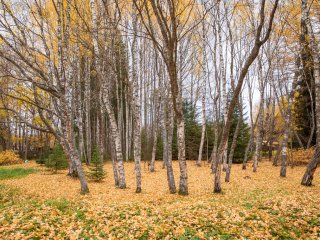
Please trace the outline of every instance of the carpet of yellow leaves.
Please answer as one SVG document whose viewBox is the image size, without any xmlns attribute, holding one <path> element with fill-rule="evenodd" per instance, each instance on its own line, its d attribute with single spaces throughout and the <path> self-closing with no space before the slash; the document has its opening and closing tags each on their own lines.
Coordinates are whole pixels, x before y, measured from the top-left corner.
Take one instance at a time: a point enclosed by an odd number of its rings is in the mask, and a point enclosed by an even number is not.
<svg viewBox="0 0 320 240">
<path fill-rule="evenodd" d="M 223 194 L 213 194 L 213 177 L 208 166 L 198 167 L 190 160 L 188 164 L 189 186 L 189 196 L 169 195 L 166 178 L 166 170 L 161 168 L 161 163 L 157 161 L 156 172 L 150 173 L 143 165 L 142 193 L 135 194 L 135 186 L 134 163 L 125 163 L 126 176 L 128 188 L 123 190 L 114 187 L 111 164 L 106 164 L 105 169 L 107 173 L 106 179 L 102 183 L 89 182 L 90 194 L 83 196 L 79 194 L 79 181 L 66 176 L 66 172 L 62 171 L 55 175 L 49 174 L 41 167 L 32 162 L 24 164 L 23 166 L 37 168 L 38 172 L 19 179 L 13 179 L 0 181 L 1 186 L 0 191 L 0 239 L 65 239 L 220 239 L 315 239 L 320 236 L 320 177 L 315 177 L 313 187 L 304 187 L 299 184 L 305 168 L 301 166 L 287 169 L 287 178 L 279 178 L 279 167 L 273 167 L 269 161 L 260 163 L 257 173 L 253 173 L 251 169 L 242 170 L 240 165 L 234 165 L 232 169 L 231 182 L 222 184 Z M 179 171 L 177 162 L 174 162 L 175 177 L 178 184 Z"/>
</svg>

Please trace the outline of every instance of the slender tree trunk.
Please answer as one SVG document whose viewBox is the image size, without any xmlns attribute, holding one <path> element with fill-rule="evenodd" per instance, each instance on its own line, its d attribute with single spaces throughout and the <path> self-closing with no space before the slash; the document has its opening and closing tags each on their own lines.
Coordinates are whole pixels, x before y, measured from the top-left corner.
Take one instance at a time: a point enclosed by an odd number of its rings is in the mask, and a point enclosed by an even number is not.
<svg viewBox="0 0 320 240">
<path fill-rule="evenodd" d="M 26 163 L 28 156 L 28 146 L 29 148 L 28 143 L 29 145 L 28 141 L 29 137 L 28 128 L 26 125 L 27 124 L 24 124 L 23 133 L 23 140 L 22 138 L 24 146 L 23 149 L 24 153 L 24 157 L 23 158 Z"/>
<path fill-rule="evenodd" d="M 272 160 L 273 152 L 274 133 L 275 125 L 275 99 L 273 96 L 272 102 L 272 106 L 270 124 L 269 139 L 268 143 L 269 147 L 269 161 L 271 161 Z"/>
<path fill-rule="evenodd" d="M 262 74 L 262 70 L 261 61 L 260 59 L 258 64 L 259 66 L 259 81 L 260 101 L 260 113 L 258 119 L 258 126 L 256 141 L 256 146 L 254 159 L 253 164 L 253 172 L 255 172 L 257 171 L 258 163 L 259 159 L 260 161 L 261 154 L 261 150 L 263 138 L 263 131 L 264 109 L 264 92 L 265 86 Z"/>
<path fill-rule="evenodd" d="M 280 176 L 282 177 L 286 177 L 287 156 L 288 141 L 290 129 L 291 113 L 292 100 L 290 96 L 289 96 L 287 109 L 285 118 L 285 122 L 283 138 L 282 145 L 281 163 Z"/>
<path fill-rule="evenodd" d="M 91 151 L 92 153 L 91 146 L 91 119 L 90 114 L 91 104 L 91 98 L 90 79 L 90 65 L 88 57 L 85 62 L 85 85 L 84 89 L 85 89 L 84 95 L 85 107 L 85 114 L 86 120 L 85 118 L 86 126 L 86 156 L 87 156 L 86 160 L 86 164 L 89 165 L 91 161 Z"/>
<path fill-rule="evenodd" d="M 155 160 L 156 156 L 157 142 L 158 128 L 156 125 L 155 127 L 153 140 L 152 153 L 150 164 L 150 172 L 155 172 Z"/>
<path fill-rule="evenodd" d="M 111 157 L 112 161 L 112 165 L 113 173 L 115 184 L 116 187 L 119 187 L 119 180 L 117 164 L 117 160 L 116 156 L 115 147 L 114 141 L 111 140 L 112 136 L 112 134 L 109 134 L 109 141 L 110 145 L 109 146 L 109 150 Z M 109 128 L 109 132 L 111 131 Z"/>
<path fill-rule="evenodd" d="M 167 87 L 164 81 L 165 79 L 165 73 L 161 71 L 159 78 L 161 88 L 160 89 L 161 92 L 165 94 L 160 98 L 160 108 L 161 106 L 160 113 L 160 121 L 162 132 L 163 153 L 162 170 L 166 167 L 168 160 L 168 148 L 169 150 L 168 141 L 168 134 L 169 136 L 168 123 L 167 108 L 168 98 L 166 93 L 166 89 Z M 159 69 L 162 69 L 163 67 L 161 63 Z M 170 144 L 170 149 L 171 147 L 171 142 Z"/>
<path fill-rule="evenodd" d="M 217 160 L 218 143 L 218 133 L 219 133 L 218 129 L 218 125 L 217 121 L 219 120 L 216 119 L 214 130 L 214 144 L 212 153 L 211 162 L 211 169 L 213 174 L 215 171 L 215 164 Z"/>
<path fill-rule="evenodd" d="M 213 110 L 215 114 L 214 121 L 214 143 L 213 150 L 211 156 L 211 166 L 212 172 L 214 175 L 217 161 L 218 161 L 217 157 L 218 151 L 219 128 L 220 110 L 219 104 L 218 101 L 220 102 L 220 79 L 218 76 L 218 70 L 216 58 L 214 58 L 213 61 L 215 72 L 216 85 L 215 92 L 216 97 L 213 99 L 214 103 L 214 108 Z M 216 56 L 217 50 L 217 41 L 215 38 L 213 52 L 214 56 Z"/>
<path fill-rule="evenodd" d="M 168 160 L 168 148 L 169 150 L 168 141 L 167 133 L 170 131 L 167 131 L 167 120 L 168 122 L 167 115 L 167 111 L 165 98 L 162 98 L 161 109 L 161 115 L 160 119 L 162 128 L 162 132 L 163 150 L 163 154 L 162 169 L 164 169 Z"/>
<path fill-rule="evenodd" d="M 180 83 L 178 82 L 176 62 L 172 59 L 171 55 L 169 64 L 167 63 L 170 81 L 171 87 L 171 91 L 173 103 L 173 108 L 175 112 L 176 121 L 177 125 L 177 130 L 178 152 L 178 157 L 180 173 L 179 194 L 182 195 L 188 195 L 188 180 L 187 167 L 185 153 L 185 123 L 183 113 L 182 97 L 180 87 L 179 88 Z"/>
<path fill-rule="evenodd" d="M 87 182 L 82 166 L 80 158 L 74 144 L 71 144 L 69 148 L 70 148 L 70 155 L 72 162 L 73 163 L 74 163 L 77 173 L 78 176 L 81 184 L 81 194 L 85 194 L 89 192 L 89 188 L 88 187 Z"/>
<path fill-rule="evenodd" d="M 129 117 L 129 104 L 128 97 L 129 96 L 125 95 L 125 99 L 126 103 L 125 108 L 125 120 L 126 118 L 125 133 L 126 137 L 125 138 L 125 159 L 127 163 L 129 159 L 129 120 L 130 122 Z"/>
<path fill-rule="evenodd" d="M 239 134 L 240 126 L 243 120 L 242 115 L 242 104 L 239 104 L 240 112 L 240 116 L 237 123 L 235 131 L 233 137 L 232 143 L 230 149 L 230 151 L 228 157 L 228 165 L 226 171 L 225 182 L 229 182 L 230 180 L 230 178 L 232 163 L 235 149 L 237 145 L 237 139 Z M 241 101 L 242 100 L 238 101 L 241 102 Z"/>
<path fill-rule="evenodd" d="M 133 98 L 134 130 L 134 155 L 135 163 L 136 183 L 136 193 L 141 193 L 141 124 L 140 113 L 141 109 L 139 95 L 139 87 L 137 71 L 137 21 L 136 10 L 133 3 L 133 29 L 134 33 L 132 45 L 132 77 L 133 87 L 132 91 Z"/>
<path fill-rule="evenodd" d="M 253 98 L 252 83 L 251 83 L 249 78 L 247 78 L 247 82 L 249 99 L 249 109 L 251 126 L 250 137 L 249 141 L 246 147 L 244 159 L 243 160 L 242 169 L 245 170 L 247 166 L 247 162 L 250 154 L 252 150 L 252 147 L 254 139 L 254 131 L 256 126 L 257 120 L 254 122 L 253 117 Z M 258 114 L 257 119 L 260 113 L 260 108 Z"/>
<path fill-rule="evenodd" d="M 198 165 L 196 166 L 201 166 L 202 159 L 202 155 L 204 143 L 206 131 L 206 111 L 205 106 L 206 108 L 205 99 L 205 93 L 204 91 L 202 98 L 202 123 L 201 140 L 199 150 L 198 159 L 196 164 Z"/>
<path fill-rule="evenodd" d="M 180 174 L 179 194 L 183 195 L 187 195 L 188 193 L 188 181 L 187 168 L 185 156 L 185 124 L 184 119 L 177 118 L 177 125 L 178 145 L 178 150 L 180 158 L 179 160 Z"/>
<path fill-rule="evenodd" d="M 224 124 L 226 124 L 228 111 L 227 100 L 227 81 L 226 76 L 225 65 L 224 61 L 223 54 L 222 33 L 221 34 L 222 28 L 222 23 L 220 15 L 220 9 L 219 7 L 220 1 L 217 6 L 218 16 L 218 29 L 219 49 L 219 58 L 220 62 L 219 62 L 221 70 L 222 86 L 222 96 L 223 114 Z M 228 144 L 225 145 L 223 160 L 223 171 L 226 171 L 227 167 L 227 150 L 228 152 L 227 146 Z"/>
<path fill-rule="evenodd" d="M 203 41 L 202 52 L 203 56 L 202 57 L 202 70 L 203 86 L 202 91 L 203 89 L 202 96 L 202 123 L 201 140 L 199 150 L 198 159 L 196 164 L 198 165 L 196 166 L 201 166 L 202 156 L 203 149 L 206 131 L 206 86 L 207 82 L 206 81 L 207 77 L 206 72 L 206 51 L 205 32 L 205 27 L 203 22 L 203 36 L 202 43 Z"/>
<path fill-rule="evenodd" d="M 168 130 L 167 137 L 167 149 L 165 149 L 163 150 L 167 152 L 166 155 L 166 160 L 167 176 L 168 180 L 169 188 L 170 193 L 172 194 L 176 193 L 176 188 L 175 183 L 173 170 L 172 163 L 172 146 L 173 134 L 174 120 L 173 115 L 172 104 L 171 103 L 167 104 L 169 105 L 167 120 L 167 132 Z"/>
<path fill-rule="evenodd" d="M 155 162 L 157 146 L 158 132 L 158 126 L 159 116 L 160 106 L 158 93 L 159 89 L 157 91 L 156 89 L 155 104 L 155 114 L 153 123 L 154 127 L 154 134 L 153 141 L 152 154 L 150 164 L 150 172 L 154 172 L 155 170 Z M 160 85 L 159 88 L 161 89 Z M 160 81 L 161 83 L 161 80 Z"/>
<path fill-rule="evenodd" d="M 123 189 L 126 188 L 126 184 L 125 175 L 123 158 L 121 140 L 121 136 L 119 131 L 118 130 L 117 122 L 114 115 L 113 111 L 110 106 L 110 103 L 106 103 L 105 106 L 108 113 L 111 128 L 111 132 L 112 136 L 115 146 L 116 156 L 118 164 L 118 172 L 119 184 L 119 188 Z"/>
<path fill-rule="evenodd" d="M 80 159 L 82 159 L 83 158 L 86 162 L 86 156 L 84 148 L 84 139 L 83 118 L 83 110 L 82 105 L 83 101 L 81 99 L 79 102 L 78 116 L 78 120 L 79 136 L 79 151 Z"/>
<path fill-rule="evenodd" d="M 250 152 L 251 152 L 253 142 L 254 138 L 254 131 L 256 127 L 258 119 L 256 119 L 255 123 L 254 124 L 252 119 L 251 122 L 251 126 L 250 137 L 247 147 L 246 145 L 246 150 L 244 156 L 242 164 L 242 168 L 243 170 L 247 169 L 247 164 Z M 260 112 L 260 108 L 258 114 L 257 118 L 258 118 L 259 118 Z"/>
</svg>

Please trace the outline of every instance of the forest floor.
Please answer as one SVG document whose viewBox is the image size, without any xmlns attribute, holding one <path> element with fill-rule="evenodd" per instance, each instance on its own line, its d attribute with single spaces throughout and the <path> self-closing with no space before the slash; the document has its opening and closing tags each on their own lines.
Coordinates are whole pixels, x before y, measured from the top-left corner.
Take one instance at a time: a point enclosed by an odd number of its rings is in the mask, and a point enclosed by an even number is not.
<svg viewBox="0 0 320 240">
<path fill-rule="evenodd" d="M 208 166 L 198 167 L 192 161 L 188 161 L 189 196 L 169 195 L 166 178 L 166 170 L 161 168 L 161 162 L 157 162 L 156 167 L 157 172 L 151 173 L 147 171 L 146 166 L 142 163 L 142 193 L 136 195 L 135 187 L 134 163 L 126 163 L 125 168 L 128 188 L 123 190 L 114 188 L 114 183 L 111 164 L 105 164 L 106 178 L 102 183 L 89 182 L 90 194 L 84 196 L 79 194 L 79 181 L 66 176 L 66 170 L 56 174 L 50 174 L 42 167 L 33 162 L 0 168 L 31 168 L 39 170 L 24 177 L 0 180 L 0 239 L 315 239 L 320 238 L 320 175 L 316 173 L 313 187 L 304 187 L 299 184 L 306 166 L 288 167 L 286 178 L 279 178 L 279 167 L 274 167 L 267 161 L 260 163 L 257 173 L 253 173 L 249 163 L 247 170 L 242 170 L 240 165 L 234 165 L 232 169 L 231 182 L 222 184 L 223 193 L 219 194 L 213 194 L 213 177 Z M 177 186 L 179 177 L 178 164 L 175 160 L 174 167 Z"/>
</svg>

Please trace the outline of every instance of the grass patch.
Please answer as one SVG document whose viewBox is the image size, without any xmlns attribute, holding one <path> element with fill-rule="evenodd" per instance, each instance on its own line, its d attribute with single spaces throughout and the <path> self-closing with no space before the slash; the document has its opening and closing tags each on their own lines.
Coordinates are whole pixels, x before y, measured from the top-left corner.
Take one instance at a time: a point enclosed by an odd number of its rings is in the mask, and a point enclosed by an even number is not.
<svg viewBox="0 0 320 240">
<path fill-rule="evenodd" d="M 252 209 L 253 208 L 253 204 L 249 202 L 247 202 L 244 204 L 242 205 L 247 209 Z"/>
<path fill-rule="evenodd" d="M 13 178 L 20 178 L 36 172 L 38 170 L 31 168 L 0 168 L 0 180 L 8 179 Z"/>
<path fill-rule="evenodd" d="M 18 205 L 19 203 L 19 199 L 21 195 L 21 194 L 20 190 L 16 188 L 8 187 L 2 184 L 0 184 L 0 216 L 1 214 L 1 210 L 9 206 Z M 0 222 L 0 227 L 1 225 L 1 220 Z M 1 233 L 0 235 L 1 237 Z"/>
<path fill-rule="evenodd" d="M 46 201 L 46 205 L 57 208 L 59 210 L 62 212 L 65 212 L 71 208 L 70 203 L 67 199 L 61 198 L 62 199 L 58 199 Z"/>
</svg>

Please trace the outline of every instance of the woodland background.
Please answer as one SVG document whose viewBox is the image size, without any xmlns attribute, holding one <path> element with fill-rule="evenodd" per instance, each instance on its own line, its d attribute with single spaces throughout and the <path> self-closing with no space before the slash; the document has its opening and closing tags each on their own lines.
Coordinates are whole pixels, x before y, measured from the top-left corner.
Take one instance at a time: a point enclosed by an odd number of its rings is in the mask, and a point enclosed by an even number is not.
<svg viewBox="0 0 320 240">
<path fill-rule="evenodd" d="M 224 182 L 230 182 L 233 163 L 242 163 L 242 169 L 246 170 L 248 161 L 252 161 L 253 172 L 257 172 L 259 164 L 264 156 L 275 166 L 280 165 L 280 177 L 287 177 L 288 153 L 300 149 L 312 152 L 305 173 L 301 175 L 301 185 L 310 186 L 319 161 L 320 72 L 319 45 L 319 22 L 320 6 L 317 1 L 298 0 L 286 1 L 277 0 L 267 1 L 236 0 L 232 1 L 160 0 L 135 0 L 131 1 L 113 0 L 25 0 L 11 1 L 1 0 L 0 5 L 0 162 L 4 165 L 17 162 L 21 159 L 34 159 L 55 172 L 67 168 L 69 176 L 79 180 L 82 194 L 90 193 L 87 178 L 102 181 L 105 176 L 104 163 L 110 162 L 114 181 L 107 183 L 121 189 L 128 188 L 125 164 L 134 161 L 135 187 L 137 193 L 143 192 L 142 173 L 142 163 L 151 173 L 165 168 L 169 192 L 188 196 L 188 164 L 195 164 L 205 172 L 213 174 L 213 192 L 221 193 L 222 172 L 226 172 Z M 178 160 L 179 174 L 174 173 L 173 160 Z M 155 168 L 157 160 L 162 162 L 161 167 Z"/>
</svg>

